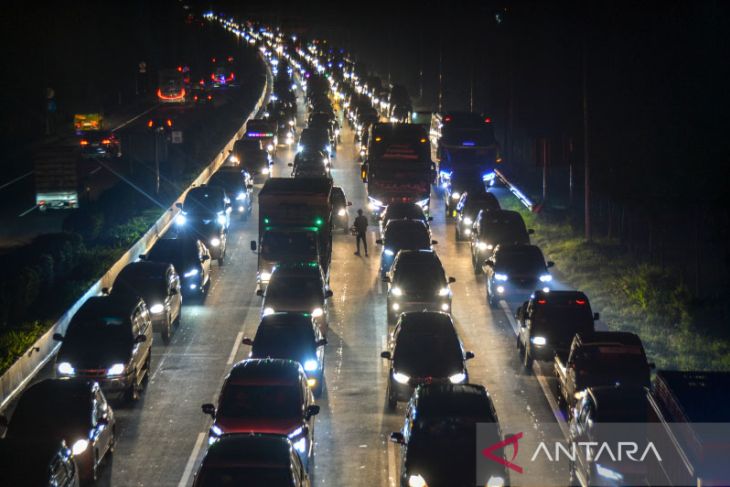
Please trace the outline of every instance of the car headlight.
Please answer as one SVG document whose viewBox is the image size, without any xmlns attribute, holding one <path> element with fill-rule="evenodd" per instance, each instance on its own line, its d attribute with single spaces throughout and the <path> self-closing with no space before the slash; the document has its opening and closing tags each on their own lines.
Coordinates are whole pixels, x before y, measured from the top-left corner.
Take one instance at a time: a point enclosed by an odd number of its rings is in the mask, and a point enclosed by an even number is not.
<svg viewBox="0 0 730 487">
<path fill-rule="evenodd" d="M 175 218 L 175 223 L 178 225 L 183 225 L 185 224 L 187 220 L 185 215 L 181 214 L 178 214 Z"/>
<path fill-rule="evenodd" d="M 88 447 L 89 443 L 89 441 L 85 439 L 78 439 L 72 446 L 72 452 L 74 456 L 78 456 L 85 452 Z"/>
<path fill-rule="evenodd" d="M 187 278 L 192 277 L 193 277 L 199 274 L 199 270 L 197 269 L 192 269 L 182 275 Z"/>
<path fill-rule="evenodd" d="M 605 478 L 617 481 L 623 480 L 623 475 L 620 473 L 610 468 L 603 466 L 600 464 L 596 464 L 596 468 L 598 475 Z"/>
<path fill-rule="evenodd" d="M 232 154 L 232 155 L 229 156 L 229 161 L 237 164 L 238 162 L 239 164 L 240 160 L 237 156 Z"/>
<path fill-rule="evenodd" d="M 495 280 L 500 281 L 506 281 L 508 280 L 508 276 L 505 274 L 499 273 L 495 273 L 494 276 Z"/>
<path fill-rule="evenodd" d="M 265 307 L 263 311 L 263 316 L 266 316 L 275 313 L 275 310 L 271 307 Z"/>
<path fill-rule="evenodd" d="M 448 312 L 450 307 L 448 303 L 442 303 L 441 306 L 441 310 L 445 312 Z"/>
<path fill-rule="evenodd" d="M 421 208 L 426 208 L 429 204 L 429 198 L 427 198 L 416 202 L 417 205 L 423 207 Z"/>
<path fill-rule="evenodd" d="M 306 360 L 303 365 L 305 371 L 310 372 L 316 371 L 318 368 L 318 363 L 316 360 L 310 359 L 311 360 Z"/>
<path fill-rule="evenodd" d="M 393 256 L 394 254 L 394 252 L 390 249 L 384 249 L 384 251 L 383 251 L 386 256 Z"/>
<path fill-rule="evenodd" d="M 75 368 L 68 362 L 61 362 L 57 364 L 57 372 L 63 375 L 73 375 L 75 372 Z"/>
<path fill-rule="evenodd" d="M 210 245 L 213 247 L 218 247 L 221 243 L 220 239 L 216 237 L 213 237 L 210 241 Z"/>
<path fill-rule="evenodd" d="M 374 198 L 369 197 L 369 205 L 368 203 L 369 208 L 374 210 L 375 209 L 383 207 L 383 202 Z"/>
<path fill-rule="evenodd" d="M 329 144 L 328 143 L 325 147 L 325 151 L 329 153 L 330 151 L 331 153 L 331 145 Z"/>
<path fill-rule="evenodd" d="M 306 437 L 302 437 L 301 439 L 293 443 L 293 445 L 294 449 L 298 451 L 300 453 L 304 453 L 306 448 Z"/>
<path fill-rule="evenodd" d="M 411 378 L 405 374 L 398 372 L 394 372 L 393 375 L 393 379 L 397 382 L 403 384 L 407 384 Z"/>
<path fill-rule="evenodd" d="M 464 219 L 463 217 L 463 222 L 465 225 L 469 225 L 473 224 L 473 220 L 469 217 L 465 217 Z"/>
<path fill-rule="evenodd" d="M 266 166 L 262 168 L 261 173 L 264 175 L 268 175 L 270 171 L 268 167 L 269 166 Z"/>
<path fill-rule="evenodd" d="M 412 475 L 409 477 L 408 484 L 409 487 L 428 487 L 426 482 L 424 478 L 420 475 L 416 474 L 417 475 Z"/>
<path fill-rule="evenodd" d="M 392 288 L 391 291 L 394 296 L 402 296 L 403 294 L 403 292 L 401 288 L 396 286 Z"/>
<path fill-rule="evenodd" d="M 535 345 L 540 346 L 546 345 L 547 341 L 545 337 L 541 336 L 533 336 L 535 337 L 531 337 L 530 341 Z"/>
<path fill-rule="evenodd" d="M 462 195 L 458 192 L 454 192 L 451 194 L 451 198 L 455 200 L 459 199 L 461 196 Z"/>
<path fill-rule="evenodd" d="M 121 375 L 124 371 L 126 366 L 122 363 L 117 363 L 108 368 L 107 371 L 107 376 L 114 376 Z"/>
<path fill-rule="evenodd" d="M 323 310 L 321 307 L 317 307 L 312 310 L 312 316 L 316 318 L 323 316 Z"/>
<path fill-rule="evenodd" d="M 448 287 L 444 287 L 440 289 L 439 288 L 438 295 L 441 296 L 447 296 L 449 293 L 449 289 Z"/>
<path fill-rule="evenodd" d="M 480 251 L 490 250 L 493 249 L 493 245 L 489 244 L 488 244 L 485 242 L 478 242 L 477 246 Z"/>
<path fill-rule="evenodd" d="M 267 146 L 267 150 L 269 151 L 273 151 L 273 147 L 274 148 L 272 144 L 268 144 Z"/>
<path fill-rule="evenodd" d="M 268 282 L 269 281 L 271 277 L 271 273 L 266 271 L 260 273 L 260 280 L 264 282 Z"/>
<path fill-rule="evenodd" d="M 246 194 L 245 192 L 242 192 L 238 193 L 235 199 L 238 201 L 240 201 L 246 199 Z"/>
<path fill-rule="evenodd" d="M 539 279 L 542 282 L 551 282 L 553 278 L 552 275 L 548 274 L 544 274 L 540 276 Z"/>
<path fill-rule="evenodd" d="M 218 224 L 223 225 L 226 223 L 227 219 L 226 220 L 226 215 L 222 212 L 218 214 L 216 220 Z"/>
<path fill-rule="evenodd" d="M 454 384 L 459 384 L 465 381 L 466 380 L 466 376 L 467 375 L 462 372 L 460 372 L 449 377 L 450 382 Z"/>
<path fill-rule="evenodd" d="M 338 210 L 337 214 L 339 215 L 337 216 L 344 216 L 346 215 L 346 211 L 343 207 L 342 209 Z"/>
<path fill-rule="evenodd" d="M 152 305 L 149 309 L 150 313 L 155 314 L 159 314 L 163 312 L 164 310 L 164 305 L 160 303 L 157 303 Z"/>
<path fill-rule="evenodd" d="M 393 303 L 392 305 L 392 309 L 395 311 L 399 311 L 400 310 L 400 306 L 399 303 Z"/>
<path fill-rule="evenodd" d="M 505 484 L 505 480 L 503 477 L 497 476 L 492 476 L 487 480 L 486 487 L 503 487 Z"/>
<path fill-rule="evenodd" d="M 210 434 L 213 436 L 220 436 L 223 434 L 223 430 L 215 424 L 211 426 L 210 430 Z"/>
</svg>

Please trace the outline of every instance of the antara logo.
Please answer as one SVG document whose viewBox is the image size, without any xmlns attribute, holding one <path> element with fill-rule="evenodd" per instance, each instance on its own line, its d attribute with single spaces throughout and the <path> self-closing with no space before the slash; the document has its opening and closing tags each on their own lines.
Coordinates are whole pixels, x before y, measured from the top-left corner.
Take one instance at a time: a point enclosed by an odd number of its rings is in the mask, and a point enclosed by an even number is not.
<svg viewBox="0 0 730 487">
<path fill-rule="evenodd" d="M 650 453 L 661 463 L 662 459 L 658 451 L 653 442 L 648 442 L 640 456 L 636 456 L 640 451 L 639 443 L 633 442 L 618 442 L 614 446 L 607 442 L 601 442 L 583 441 L 571 443 L 570 448 L 559 442 L 555 442 L 552 456 L 550 450 L 544 442 L 540 442 L 531 458 L 531 462 L 535 461 L 541 454 L 545 456 L 548 461 L 555 462 L 560 461 L 562 454 L 572 461 L 576 461 L 578 453 L 582 450 L 585 457 L 588 461 L 600 461 L 603 456 L 606 461 L 606 456 L 615 462 L 627 461 L 628 460 L 635 462 L 643 462 Z"/>
<path fill-rule="evenodd" d="M 513 462 L 518 454 L 519 446 L 519 439 L 523 438 L 523 433 L 521 432 L 500 442 L 494 444 L 482 450 L 481 454 L 485 457 L 519 473 L 523 473 L 523 468 Z M 494 451 L 509 445 L 513 445 L 513 454 L 511 460 L 508 461 L 501 457 L 494 455 Z"/>
</svg>

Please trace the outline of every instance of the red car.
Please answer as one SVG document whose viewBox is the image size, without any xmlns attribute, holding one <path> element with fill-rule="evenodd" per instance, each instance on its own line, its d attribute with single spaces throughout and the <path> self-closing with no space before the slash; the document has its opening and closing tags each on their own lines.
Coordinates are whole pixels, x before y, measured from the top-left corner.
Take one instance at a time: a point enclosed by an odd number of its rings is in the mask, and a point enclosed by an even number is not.
<svg viewBox="0 0 730 487">
<path fill-rule="evenodd" d="M 290 439 L 302 462 L 308 470 L 313 450 L 313 438 L 314 418 L 319 412 L 319 406 L 315 405 L 313 395 L 307 384 L 307 378 L 304 370 L 298 362 L 292 360 L 274 359 L 247 359 L 236 364 L 226 378 L 219 396 L 217 409 L 213 404 L 204 404 L 201 409 L 215 420 L 209 432 L 209 444 L 213 444 L 224 435 L 240 433 L 249 434 L 254 433 L 284 435 Z"/>
</svg>

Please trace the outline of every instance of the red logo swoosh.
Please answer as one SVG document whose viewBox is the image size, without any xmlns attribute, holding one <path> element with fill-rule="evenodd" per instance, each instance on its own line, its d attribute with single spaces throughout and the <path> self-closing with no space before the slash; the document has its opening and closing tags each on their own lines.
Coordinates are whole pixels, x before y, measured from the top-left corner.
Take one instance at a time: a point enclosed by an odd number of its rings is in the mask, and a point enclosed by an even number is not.
<svg viewBox="0 0 730 487">
<path fill-rule="evenodd" d="M 483 456 L 502 465 L 519 473 L 523 473 L 523 468 L 513 462 L 518 454 L 518 441 L 523 437 L 523 433 L 521 432 L 498 443 L 496 443 L 486 448 L 481 452 Z M 500 456 L 494 455 L 493 452 L 511 444 L 515 445 L 512 457 L 509 462 Z"/>
</svg>

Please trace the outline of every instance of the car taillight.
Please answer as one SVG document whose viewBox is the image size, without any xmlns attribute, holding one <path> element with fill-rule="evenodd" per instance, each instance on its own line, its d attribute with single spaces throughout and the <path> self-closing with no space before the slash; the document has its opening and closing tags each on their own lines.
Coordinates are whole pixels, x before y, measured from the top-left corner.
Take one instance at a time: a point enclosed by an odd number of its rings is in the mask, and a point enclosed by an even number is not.
<svg viewBox="0 0 730 487">
<path fill-rule="evenodd" d="M 484 122 L 488 124 L 491 123 L 491 119 L 492 118 L 488 117 L 484 119 Z"/>
<path fill-rule="evenodd" d="M 86 140 L 81 140 L 80 143 L 81 146 L 85 146 L 88 145 L 88 141 Z"/>
<path fill-rule="evenodd" d="M 102 144 L 107 145 L 111 143 L 110 139 L 103 139 L 102 142 Z"/>
<path fill-rule="evenodd" d="M 172 127 L 172 120 L 167 118 L 166 123 L 168 127 Z"/>
<path fill-rule="evenodd" d="M 155 125 L 154 124 L 153 120 L 149 120 L 147 125 L 150 129 L 151 128 Z"/>
</svg>

